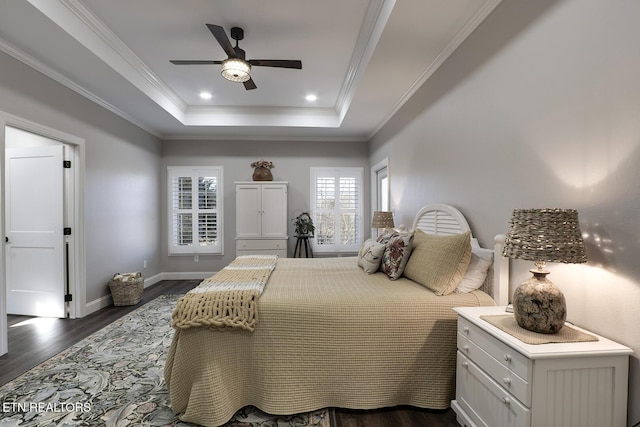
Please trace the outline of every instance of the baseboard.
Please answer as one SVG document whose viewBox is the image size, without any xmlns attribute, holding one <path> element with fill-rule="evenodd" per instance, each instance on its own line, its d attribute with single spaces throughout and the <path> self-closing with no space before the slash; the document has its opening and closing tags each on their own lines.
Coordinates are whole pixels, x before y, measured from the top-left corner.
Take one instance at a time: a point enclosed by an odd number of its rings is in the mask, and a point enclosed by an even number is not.
<svg viewBox="0 0 640 427">
<path fill-rule="evenodd" d="M 111 295 L 107 295 L 87 303 L 85 311 L 85 316 L 90 314 L 103 308 L 113 304 L 113 301 Z"/>
<path fill-rule="evenodd" d="M 144 288 L 146 288 L 150 286 L 163 280 L 163 273 L 160 273 L 153 276 L 144 279 Z"/>
<path fill-rule="evenodd" d="M 214 272 L 163 272 L 150 277 L 144 280 L 144 287 L 146 288 L 163 280 L 201 280 L 210 277 L 216 273 Z M 85 315 L 88 315 L 105 307 L 112 305 L 113 301 L 111 295 L 105 295 L 95 300 L 91 301 L 86 304 L 86 308 Z"/>
</svg>

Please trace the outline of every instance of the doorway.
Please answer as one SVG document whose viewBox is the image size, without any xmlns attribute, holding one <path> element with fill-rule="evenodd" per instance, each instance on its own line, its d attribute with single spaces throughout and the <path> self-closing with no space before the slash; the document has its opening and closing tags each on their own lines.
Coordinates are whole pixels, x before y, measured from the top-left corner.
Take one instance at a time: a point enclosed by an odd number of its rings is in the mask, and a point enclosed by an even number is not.
<svg viewBox="0 0 640 427">
<path fill-rule="evenodd" d="M 15 237 L 7 226 L 11 212 L 9 196 L 10 189 L 8 164 L 11 158 L 16 158 L 12 151 L 17 145 L 23 148 L 33 148 L 37 151 L 50 152 L 43 157 L 42 153 L 35 156 L 35 164 L 42 165 L 46 156 L 51 157 L 50 161 L 57 164 L 56 169 L 61 172 L 63 178 L 61 188 L 62 196 L 59 201 L 62 212 L 62 228 L 53 233 L 49 233 L 48 237 L 57 241 L 56 249 L 47 249 L 56 253 L 57 261 L 48 267 L 54 268 L 58 279 L 62 271 L 62 289 L 54 292 L 62 293 L 64 312 L 62 317 L 84 317 L 86 310 L 86 290 L 83 285 L 85 279 L 83 218 L 84 156 L 85 144 L 84 140 L 76 137 L 0 111 L 0 150 L 2 157 L 3 172 L 0 177 L 2 217 L 0 221 L 1 235 L 9 237 L 9 241 L 0 247 L 0 293 L 1 297 L 0 312 L 0 355 L 7 352 L 7 334 L 6 313 L 8 292 L 12 285 L 8 284 L 8 280 L 15 276 L 16 269 L 10 254 L 15 251 L 11 244 L 18 243 L 10 237 Z M 44 216 L 49 216 L 41 205 L 40 197 L 43 192 L 27 191 L 33 200 L 27 198 L 19 202 Z M 35 248 L 24 250 L 27 256 L 18 261 L 18 268 L 21 264 L 31 265 L 34 270 L 40 267 L 38 263 L 34 265 L 24 261 L 41 249 Z M 28 185 L 37 185 L 45 181 L 39 168 L 35 174 L 26 167 L 23 171 L 28 175 L 37 175 Z M 25 233 L 29 237 L 35 239 L 41 230 L 35 229 L 33 233 Z M 12 168 L 19 169 L 16 165 L 29 156 L 19 155 L 19 160 Z M 16 144 L 15 136 L 21 137 L 21 142 Z"/>
</svg>

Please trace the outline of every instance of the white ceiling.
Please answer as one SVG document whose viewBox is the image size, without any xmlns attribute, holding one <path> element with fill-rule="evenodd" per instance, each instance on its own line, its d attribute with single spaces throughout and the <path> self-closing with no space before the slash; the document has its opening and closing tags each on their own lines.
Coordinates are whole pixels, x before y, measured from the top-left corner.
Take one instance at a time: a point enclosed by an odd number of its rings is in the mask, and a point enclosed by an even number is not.
<svg viewBox="0 0 640 427">
<path fill-rule="evenodd" d="M 501 0 L 205 0 L 0 0 L 0 49 L 40 71 L 161 138 L 332 140 L 368 140 L 463 41 Z M 175 66 L 170 59 L 225 59 L 226 55 L 207 28 L 206 23 L 223 26 L 227 31 L 234 26 L 243 27 L 245 35 L 239 46 L 247 52 L 247 59 L 290 59 L 303 61 L 303 70 L 253 67 L 251 74 L 258 88 L 247 92 L 241 83 L 232 83 L 221 77 L 218 65 Z M 202 100 L 199 95 L 203 90 L 212 93 L 211 100 Z M 317 94 L 317 102 L 305 101 L 306 94 Z"/>
</svg>

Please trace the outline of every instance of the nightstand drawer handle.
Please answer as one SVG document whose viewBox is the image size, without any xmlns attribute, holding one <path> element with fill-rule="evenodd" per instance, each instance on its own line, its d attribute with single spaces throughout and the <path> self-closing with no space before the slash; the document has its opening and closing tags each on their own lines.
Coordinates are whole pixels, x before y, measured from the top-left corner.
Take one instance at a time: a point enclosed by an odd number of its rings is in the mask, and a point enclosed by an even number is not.
<svg viewBox="0 0 640 427">
<path fill-rule="evenodd" d="M 468 368 L 469 365 L 468 362 L 463 362 L 462 365 L 463 367 Z"/>
<path fill-rule="evenodd" d="M 509 362 L 513 359 L 512 358 L 510 354 L 505 354 L 504 356 L 504 360 L 507 362 Z"/>
<path fill-rule="evenodd" d="M 463 328 L 463 332 L 468 334 L 469 332 L 469 327 L 465 326 Z"/>
<path fill-rule="evenodd" d="M 463 348 L 464 351 L 468 353 L 469 351 L 469 347 L 468 345 L 464 345 Z"/>
<path fill-rule="evenodd" d="M 502 401 L 504 405 L 509 405 L 510 403 L 510 399 L 506 397 L 502 398 Z"/>
<path fill-rule="evenodd" d="M 504 376 L 503 381 L 505 385 L 510 385 L 511 383 L 511 379 L 509 377 L 505 377 Z"/>
</svg>

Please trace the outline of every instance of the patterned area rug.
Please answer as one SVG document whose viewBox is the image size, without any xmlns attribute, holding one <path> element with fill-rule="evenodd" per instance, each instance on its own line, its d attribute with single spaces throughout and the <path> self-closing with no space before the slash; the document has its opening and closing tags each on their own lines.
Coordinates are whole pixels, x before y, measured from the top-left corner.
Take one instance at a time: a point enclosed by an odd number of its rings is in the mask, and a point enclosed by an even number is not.
<svg viewBox="0 0 640 427">
<path fill-rule="evenodd" d="M 170 325 L 171 314 L 179 295 L 165 295 L 153 300 L 1 387 L 0 392 L 0 427 L 15 426 L 102 426 L 113 427 L 136 426 L 194 426 L 179 420 L 169 407 L 169 396 L 164 382 L 163 371 L 167 352 L 174 332 Z M 289 416 L 270 416 L 250 406 L 238 412 L 225 426 L 234 427 L 330 427 L 332 415 L 329 409 Z"/>
</svg>

